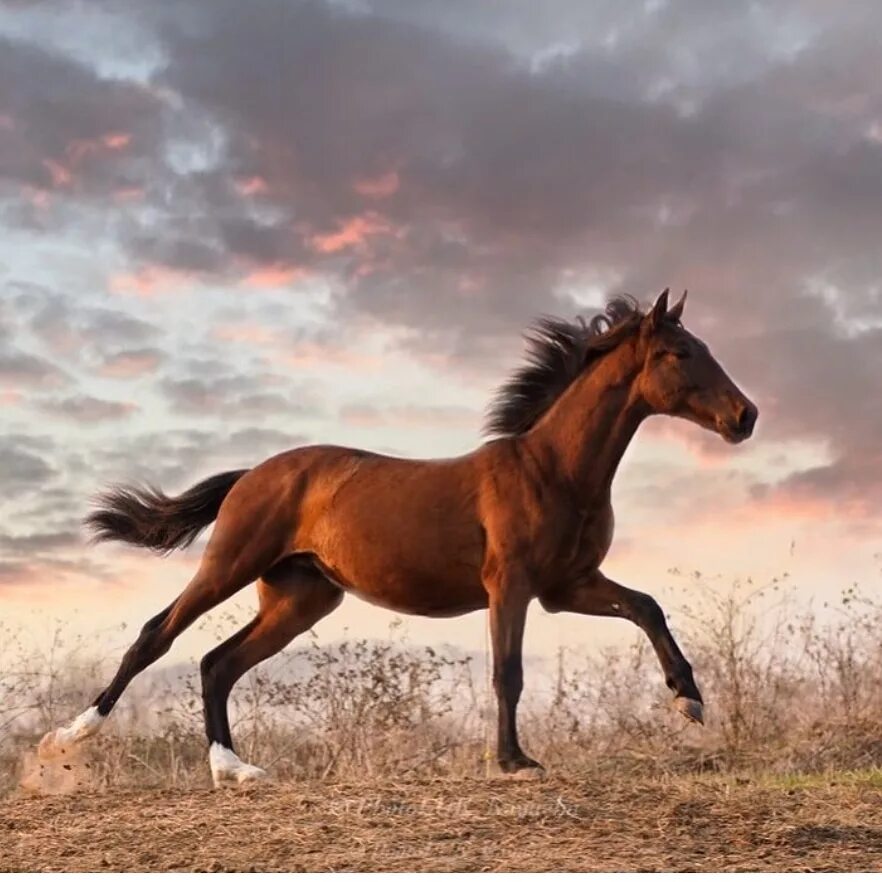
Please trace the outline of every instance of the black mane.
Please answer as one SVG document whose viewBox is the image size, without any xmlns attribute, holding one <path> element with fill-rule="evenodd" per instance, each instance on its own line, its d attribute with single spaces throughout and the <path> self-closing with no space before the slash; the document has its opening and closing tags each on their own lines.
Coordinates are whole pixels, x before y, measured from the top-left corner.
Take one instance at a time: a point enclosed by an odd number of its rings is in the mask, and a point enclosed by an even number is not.
<svg viewBox="0 0 882 882">
<path fill-rule="evenodd" d="M 637 327 L 644 315 L 635 299 L 626 295 L 612 298 L 604 310 L 586 322 L 582 317 L 572 322 L 549 316 L 540 318 L 527 334 L 527 360 L 498 391 L 489 408 L 485 429 L 488 434 L 506 436 L 519 435 L 529 430 L 597 356 L 612 349 Z"/>
</svg>

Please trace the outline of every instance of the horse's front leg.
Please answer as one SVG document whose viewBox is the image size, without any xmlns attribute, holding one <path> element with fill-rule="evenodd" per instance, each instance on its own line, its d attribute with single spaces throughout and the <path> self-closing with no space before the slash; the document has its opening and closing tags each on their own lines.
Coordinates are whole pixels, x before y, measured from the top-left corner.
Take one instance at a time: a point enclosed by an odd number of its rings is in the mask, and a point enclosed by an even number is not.
<svg viewBox="0 0 882 882">
<path fill-rule="evenodd" d="M 703 723 L 703 702 L 693 677 L 692 668 L 669 631 L 664 613 L 659 604 L 649 595 L 629 589 L 609 579 L 598 571 L 588 578 L 572 585 L 559 586 L 540 596 L 540 602 L 549 612 L 569 612 L 593 615 L 625 618 L 633 622 L 646 633 L 659 659 L 667 685 L 675 695 L 674 706 L 693 722 Z"/>
<path fill-rule="evenodd" d="M 523 688 L 522 643 L 527 610 L 531 597 L 528 581 L 518 574 L 492 567 L 492 575 L 485 573 L 484 580 L 488 596 L 493 658 L 493 680 L 498 702 L 498 738 L 497 759 L 500 769 L 506 773 L 519 773 L 523 776 L 532 776 L 543 773 L 541 765 L 526 755 L 519 745 L 516 716 L 518 702 Z"/>
</svg>

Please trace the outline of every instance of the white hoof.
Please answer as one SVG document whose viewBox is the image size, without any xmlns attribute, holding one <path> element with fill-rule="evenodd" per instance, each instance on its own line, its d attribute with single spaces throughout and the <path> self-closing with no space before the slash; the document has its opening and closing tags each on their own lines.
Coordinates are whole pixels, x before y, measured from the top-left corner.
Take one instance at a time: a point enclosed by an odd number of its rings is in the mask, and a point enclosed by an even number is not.
<svg viewBox="0 0 882 882">
<path fill-rule="evenodd" d="M 95 706 L 89 708 L 81 714 L 68 726 L 59 728 L 46 734 L 41 740 L 38 747 L 38 755 L 42 757 L 53 756 L 63 752 L 77 743 L 97 733 L 107 718 L 99 713 Z"/>
<path fill-rule="evenodd" d="M 209 756 L 211 772 L 214 786 L 218 788 L 226 786 L 238 786 L 258 783 L 267 777 L 266 771 L 256 766 L 242 762 L 232 750 L 214 742 L 210 747 Z"/>
<path fill-rule="evenodd" d="M 701 702 L 681 696 L 674 699 L 674 707 L 690 721 L 702 725 L 704 724 L 703 710 L 703 706 Z"/>
</svg>

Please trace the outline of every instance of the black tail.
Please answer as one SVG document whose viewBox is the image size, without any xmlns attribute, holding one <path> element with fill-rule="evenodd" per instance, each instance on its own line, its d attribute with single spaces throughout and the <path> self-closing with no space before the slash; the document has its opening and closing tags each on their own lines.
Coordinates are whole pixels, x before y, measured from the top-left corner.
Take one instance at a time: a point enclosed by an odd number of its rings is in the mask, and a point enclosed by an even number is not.
<svg viewBox="0 0 882 882">
<path fill-rule="evenodd" d="M 177 548 L 184 548 L 190 545 L 204 528 L 216 519 L 221 505 L 233 486 L 248 470 L 240 470 L 219 474 L 206 479 L 176 497 L 168 497 L 156 488 L 145 485 L 115 486 L 97 498 L 98 508 L 86 517 L 85 524 L 92 533 L 95 541 L 116 540 L 148 548 L 166 554 Z"/>
</svg>

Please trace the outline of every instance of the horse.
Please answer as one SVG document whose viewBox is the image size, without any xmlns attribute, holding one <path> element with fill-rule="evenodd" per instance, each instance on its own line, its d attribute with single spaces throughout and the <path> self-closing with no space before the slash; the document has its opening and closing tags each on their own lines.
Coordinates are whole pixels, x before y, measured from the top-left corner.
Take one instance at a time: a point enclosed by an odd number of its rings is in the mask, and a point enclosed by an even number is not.
<svg viewBox="0 0 882 882">
<path fill-rule="evenodd" d="M 675 707 L 692 722 L 703 723 L 703 702 L 691 667 L 668 628 L 665 614 L 653 597 L 616 582 L 600 571 L 615 532 L 610 487 L 622 456 L 642 422 L 651 415 L 681 416 L 735 444 L 750 438 L 759 413 L 702 342 L 681 324 L 686 294 L 671 308 L 667 288 L 646 311 L 628 296 L 615 297 L 589 322 L 542 317 L 527 335 L 528 357 L 491 402 L 486 427 L 491 438 L 474 450 L 456 458 L 416 460 L 330 445 L 307 446 L 280 453 L 252 468 L 213 475 L 175 498 L 145 484 L 111 486 L 85 520 L 95 540 L 117 540 L 163 553 L 190 545 L 204 528 L 217 521 L 194 576 L 174 602 L 146 623 L 107 687 L 72 723 L 45 735 L 39 748 L 46 754 L 96 734 L 133 678 L 168 651 L 175 639 L 200 616 L 256 580 L 260 607 L 251 622 L 203 657 L 200 666 L 210 770 L 215 787 L 253 783 L 267 773 L 236 755 L 227 712 L 228 698 L 235 681 L 335 610 L 346 592 L 399 613 L 448 618 L 487 608 L 492 640 L 493 681 L 498 710 L 497 761 L 501 775 L 540 776 L 544 770 L 519 745 L 516 714 L 523 683 L 522 643 L 528 607 L 535 598 L 547 610 L 628 619 L 644 631 L 654 648 Z"/>
</svg>

